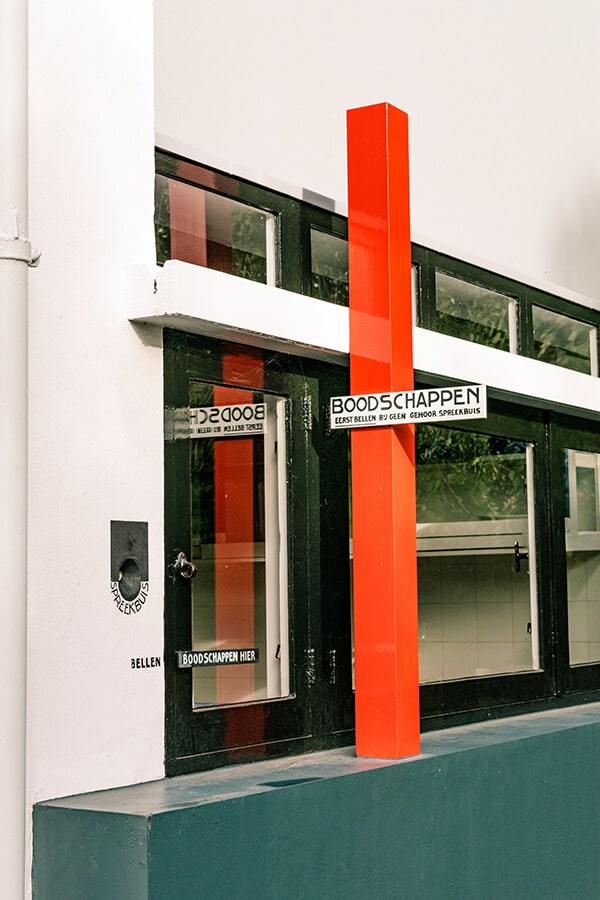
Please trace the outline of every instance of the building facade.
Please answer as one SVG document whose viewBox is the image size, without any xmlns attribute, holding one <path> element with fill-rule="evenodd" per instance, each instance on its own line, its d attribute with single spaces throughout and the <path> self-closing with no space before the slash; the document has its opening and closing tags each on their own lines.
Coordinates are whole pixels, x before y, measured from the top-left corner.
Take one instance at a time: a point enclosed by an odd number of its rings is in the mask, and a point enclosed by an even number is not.
<svg viewBox="0 0 600 900">
<path fill-rule="evenodd" d="M 451 3 L 324 3 L 247 5 L 109 0 L 96 9 L 32 1 L 28 5 L 28 238 L 42 257 L 28 273 L 28 557 L 9 591 L 21 609 L 27 572 L 26 714 L 15 700 L 24 684 L 18 615 L 7 627 L 5 691 L 11 699 L 11 734 L 26 733 L 26 872 L 31 862 L 31 810 L 34 804 L 227 766 L 353 745 L 352 552 L 347 434 L 329 429 L 328 400 L 348 393 L 348 299 L 345 114 L 347 109 L 387 100 L 409 113 L 415 380 L 423 391 L 477 383 L 488 387 L 487 419 L 416 426 L 420 681 L 423 731 L 595 702 L 600 688 L 600 517 L 598 192 L 600 128 L 593 110 L 600 15 L 592 2 L 580 1 L 568 15 L 559 5 Z M 5 839 L 18 846 L 17 819 L 20 787 Z M 25 477 L 6 467 L 16 506 Z M 41 886 L 52 855 L 43 853 L 36 873 Z M 15 553 L 12 520 L 4 522 L 9 552 Z"/>
</svg>

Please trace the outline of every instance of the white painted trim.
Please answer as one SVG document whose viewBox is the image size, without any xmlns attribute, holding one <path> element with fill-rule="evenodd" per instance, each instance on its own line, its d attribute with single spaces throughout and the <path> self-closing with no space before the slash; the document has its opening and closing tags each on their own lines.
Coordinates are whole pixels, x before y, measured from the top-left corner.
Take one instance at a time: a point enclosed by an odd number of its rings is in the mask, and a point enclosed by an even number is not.
<svg viewBox="0 0 600 900">
<path fill-rule="evenodd" d="M 536 511 L 534 480 L 535 465 L 534 445 L 528 442 L 526 450 L 527 515 L 528 538 L 528 560 L 531 630 L 532 670 L 540 670 L 539 624 L 537 568 L 536 545 L 536 523 L 535 519 Z"/>
<path fill-rule="evenodd" d="M 127 316 L 133 322 L 158 325 L 269 349 L 347 364 L 349 351 L 349 309 L 278 288 L 253 282 L 220 272 L 178 261 L 169 261 L 161 268 L 136 267 L 130 271 Z M 529 406 L 550 407 L 564 411 L 600 414 L 600 379 L 564 368 L 416 327 L 413 331 L 414 369 L 420 375 L 438 376 L 468 383 L 484 383 L 494 395 L 510 396 Z"/>
<path fill-rule="evenodd" d="M 169 261 L 153 273 L 148 269 L 132 270 L 129 282 L 128 317 L 131 321 L 158 325 L 308 357 L 344 362 L 348 353 L 348 309 L 275 287 L 254 282 L 213 270 L 178 261 Z"/>
<path fill-rule="evenodd" d="M 590 361 L 590 371 L 592 375 L 597 377 L 599 375 L 598 364 L 598 353 L 597 349 L 598 343 L 598 335 L 596 327 L 591 327 L 589 335 Z"/>
<path fill-rule="evenodd" d="M 3 849 L 2 886 L 4 897 L 22 898 L 28 885 L 26 842 L 30 832 L 26 815 L 26 675 L 29 664 L 27 641 L 28 568 L 38 563 L 28 559 L 28 322 L 29 288 L 27 265 L 31 264 L 31 247 L 26 237 L 28 225 L 28 156 L 29 148 L 28 57 L 28 4 L 23 0 L 7 0 L 2 7 L 0 34 L 0 78 L 3 84 L 0 123 L 2 153 L 0 183 L 0 313 L 2 324 L 0 339 L 1 376 L 0 381 L 0 472 L 3 490 L 0 518 L 1 547 L 0 552 L 3 594 L 0 618 L 0 702 L 2 710 L 3 728 L 0 744 L 0 787 L 3 813 L 0 825 L 0 843 Z"/>
<path fill-rule="evenodd" d="M 276 285 L 277 277 L 277 262 L 275 217 L 273 214 L 265 215 L 266 261 L 266 283 L 269 285 Z"/>
<path fill-rule="evenodd" d="M 518 353 L 518 339 L 517 316 L 517 299 L 510 297 L 508 303 L 508 314 L 509 336 L 509 342 L 510 352 L 514 353 Z"/>
<path fill-rule="evenodd" d="M 414 369 L 420 373 L 441 376 L 469 383 L 484 383 L 495 395 L 502 394 L 509 395 L 529 406 L 550 407 L 564 411 L 600 413 L 600 379 L 550 364 L 444 335 L 421 328 L 414 328 Z"/>
</svg>

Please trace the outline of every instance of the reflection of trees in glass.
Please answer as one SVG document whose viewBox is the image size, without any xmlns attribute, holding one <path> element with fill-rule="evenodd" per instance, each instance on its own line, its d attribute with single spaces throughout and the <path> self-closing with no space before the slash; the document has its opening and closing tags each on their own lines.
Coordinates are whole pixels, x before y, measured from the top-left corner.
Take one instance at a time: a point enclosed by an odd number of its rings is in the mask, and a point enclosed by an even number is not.
<svg viewBox="0 0 600 900">
<path fill-rule="evenodd" d="M 160 266 L 171 257 L 170 234 L 170 214 L 169 191 L 169 182 L 167 178 L 161 175 L 156 175 L 155 180 L 155 212 L 154 216 L 157 262 Z"/>
<path fill-rule="evenodd" d="M 232 260 L 232 274 L 265 284 L 267 280 L 266 245 L 266 215 L 258 210 L 233 201 L 231 208 Z"/>
<path fill-rule="evenodd" d="M 215 442 L 212 438 L 190 440 L 191 493 L 191 512 L 193 551 L 195 558 L 201 558 L 201 546 L 215 544 L 214 523 L 214 446 Z"/>
<path fill-rule="evenodd" d="M 191 493 L 192 559 L 202 559 L 202 544 L 212 545 L 215 541 L 214 526 L 214 448 L 215 442 L 213 438 L 189 439 Z M 213 386 L 205 382 L 194 381 L 190 383 L 190 408 L 213 405 Z"/>
<path fill-rule="evenodd" d="M 438 326 L 441 331 L 449 335 L 506 351 L 510 350 L 509 339 L 508 309 L 511 298 L 448 275 L 442 272 L 436 272 L 436 310 Z"/>
<path fill-rule="evenodd" d="M 321 274 L 311 273 L 311 296 L 325 301 L 344 306 L 348 306 L 349 302 L 349 296 L 348 283 L 338 281 L 334 279 Z"/>
<path fill-rule="evenodd" d="M 511 439 L 419 424 L 416 429 L 417 489 L 417 518 L 419 522 L 441 522 L 491 520 L 527 515 L 526 466 L 525 443 Z"/>
<path fill-rule="evenodd" d="M 198 187 L 198 195 L 207 196 L 205 214 L 207 256 L 208 266 L 259 282 L 266 283 L 267 277 L 266 244 L 266 214 L 259 210 L 218 195 L 208 193 Z M 157 261 L 161 265 L 167 260 L 172 258 L 171 247 L 171 236 L 169 178 L 157 174 L 155 181 L 155 234 Z"/>
<path fill-rule="evenodd" d="M 339 305 L 348 306 L 349 301 L 348 278 L 348 244 L 347 240 L 338 236 L 315 228 L 311 228 L 311 272 L 310 295 L 316 298 Z"/>
<path fill-rule="evenodd" d="M 509 336 L 507 332 L 492 326 L 488 326 L 480 322 L 474 322 L 470 320 L 459 319 L 455 315 L 437 312 L 437 319 L 439 330 L 451 336 L 478 343 L 498 349 L 509 351 Z"/>
<path fill-rule="evenodd" d="M 585 531 L 594 532 L 598 531 L 598 509 L 596 491 L 597 468 L 581 465 L 576 465 L 575 473 L 577 497 L 577 530 L 581 532 Z"/>
<path fill-rule="evenodd" d="M 534 354 L 536 359 L 585 373 L 590 375 L 590 334 L 592 327 L 569 317 L 561 315 L 549 310 L 534 306 L 532 310 L 533 322 Z"/>
</svg>

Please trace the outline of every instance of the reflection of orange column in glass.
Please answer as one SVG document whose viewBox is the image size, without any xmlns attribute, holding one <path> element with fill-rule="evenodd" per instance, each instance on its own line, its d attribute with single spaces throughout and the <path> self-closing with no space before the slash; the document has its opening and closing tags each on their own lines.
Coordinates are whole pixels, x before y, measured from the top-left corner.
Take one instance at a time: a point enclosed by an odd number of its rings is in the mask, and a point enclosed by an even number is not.
<svg viewBox="0 0 600 900">
<path fill-rule="evenodd" d="M 254 455 L 252 438 L 232 438 L 215 442 L 215 608 L 216 646 L 239 648 L 254 646 L 255 587 L 254 582 Z M 217 703 L 227 703 L 253 699 L 254 671 L 251 665 L 217 668 Z M 215 386 L 214 405 L 253 403 L 253 393 L 248 390 Z M 240 366 L 240 356 L 236 354 L 230 360 L 224 355 L 223 366 L 223 380 L 233 380 Z M 253 372 L 256 380 L 256 360 L 252 359 Z"/>
<path fill-rule="evenodd" d="M 351 434 L 354 571 L 354 629 L 356 672 L 356 749 L 359 756 L 398 758 L 419 753 L 419 712 L 414 427 L 407 426 L 355 429 Z M 408 121 L 405 113 L 385 103 L 348 111 L 348 168 L 350 307 L 350 377 L 352 394 L 411 389 L 413 385 L 410 234 L 408 159 Z"/>
<path fill-rule="evenodd" d="M 205 192 L 189 185 L 171 180 L 169 184 L 170 230 L 170 258 L 203 266 L 207 265 L 206 204 Z"/>
</svg>

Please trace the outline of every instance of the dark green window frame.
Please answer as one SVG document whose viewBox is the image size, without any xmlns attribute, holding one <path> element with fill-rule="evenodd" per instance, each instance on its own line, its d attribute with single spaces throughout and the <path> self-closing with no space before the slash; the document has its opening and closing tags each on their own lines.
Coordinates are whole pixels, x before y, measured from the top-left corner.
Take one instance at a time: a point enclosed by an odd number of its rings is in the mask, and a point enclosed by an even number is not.
<svg viewBox="0 0 600 900">
<path fill-rule="evenodd" d="M 423 725 L 427 729 L 452 720 L 476 719 L 493 711 L 498 714 L 600 697 L 600 663 L 573 666 L 569 665 L 564 553 L 564 488 L 562 463 L 565 447 L 600 454 L 600 443 L 594 415 L 573 420 L 549 411 L 527 410 L 496 400 L 491 403 L 492 420 L 482 431 L 494 425 L 497 433 L 527 440 L 534 431 L 537 457 L 535 494 L 542 511 L 536 519 L 539 543 L 538 556 L 541 670 L 523 673 L 422 684 L 421 690 Z M 311 266 L 311 228 L 347 240 L 347 218 L 314 202 L 292 197 L 158 150 L 156 158 L 156 172 L 262 209 L 276 215 L 277 287 L 312 296 L 313 289 Z M 412 252 L 416 321 L 420 327 L 442 332 L 436 313 L 436 270 L 514 300 L 516 341 L 512 352 L 536 359 L 533 330 L 533 307 L 540 307 L 596 329 L 596 343 L 600 332 L 600 312 L 486 269 L 413 243 Z M 541 527 L 544 517 L 551 522 L 551 528 Z M 465 430 L 472 426 L 457 426 Z"/>
<path fill-rule="evenodd" d="M 347 219 L 334 212 L 272 190 L 268 190 L 256 184 L 204 166 L 157 149 L 156 154 L 156 173 L 176 180 L 247 204 L 275 215 L 276 219 L 275 237 L 277 262 L 276 267 L 276 287 L 312 296 L 310 248 L 311 228 L 347 240 Z"/>
<path fill-rule="evenodd" d="M 436 287 L 435 276 L 438 271 L 513 299 L 516 305 L 516 346 L 511 349 L 519 355 L 536 359 L 533 325 L 533 307 L 539 307 L 596 329 L 596 361 L 598 357 L 598 337 L 600 333 L 600 312 L 501 275 L 490 270 L 470 264 L 448 255 L 431 250 L 421 245 L 412 244 L 412 259 L 418 270 L 417 315 L 417 325 L 430 330 L 445 333 L 436 314 Z M 598 371 L 592 371 L 591 376 L 598 377 Z"/>
<path fill-rule="evenodd" d="M 316 296 L 341 305 L 348 305 L 344 290 L 319 294 L 311 268 L 311 230 L 347 240 L 347 218 L 327 207 L 326 198 L 299 199 L 157 149 L 156 154 L 156 173 L 247 204 L 275 215 L 276 286 L 310 296 Z M 590 353 L 591 376 L 598 377 L 598 344 L 600 336 L 600 312 L 494 272 L 417 244 L 412 244 L 412 254 L 416 300 L 416 323 L 423 328 L 444 333 L 448 332 L 436 311 L 436 271 L 475 286 L 505 296 L 514 302 L 514 331 L 511 352 L 536 359 L 532 309 L 539 307 L 595 329 L 595 346 Z M 565 359 L 565 367 L 574 368 Z M 554 358 L 553 364 L 560 365 Z"/>
</svg>

